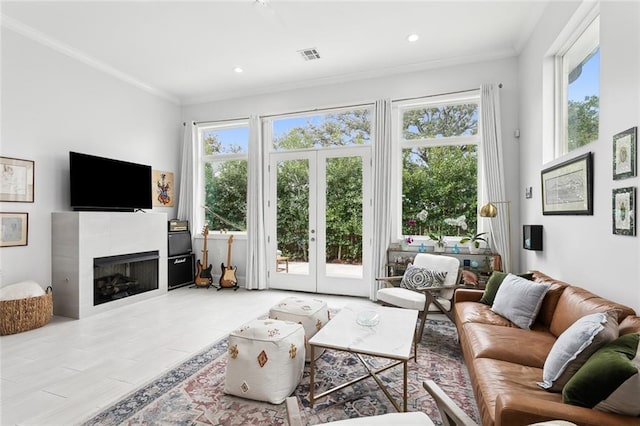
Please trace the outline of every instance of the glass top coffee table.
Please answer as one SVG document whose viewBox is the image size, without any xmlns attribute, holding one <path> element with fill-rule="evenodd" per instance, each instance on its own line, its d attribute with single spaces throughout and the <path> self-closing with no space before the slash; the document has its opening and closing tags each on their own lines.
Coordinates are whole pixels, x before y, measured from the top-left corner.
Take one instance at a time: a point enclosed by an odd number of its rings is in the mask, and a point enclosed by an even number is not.
<svg viewBox="0 0 640 426">
<path fill-rule="evenodd" d="M 309 340 L 311 354 L 310 369 L 310 405 L 312 409 L 316 400 L 370 377 L 373 378 L 397 410 L 402 411 L 407 411 L 407 361 L 413 357 L 412 350 L 418 311 L 408 309 L 357 304 L 351 304 L 346 306 Z M 317 347 L 349 352 L 358 357 L 369 373 L 314 396 L 315 372 L 315 351 Z M 377 375 L 382 372 L 399 365 L 403 365 L 403 385 L 402 406 L 400 406 Z M 375 370 L 364 360 L 363 355 L 385 358 L 391 360 L 389 364 Z"/>
</svg>

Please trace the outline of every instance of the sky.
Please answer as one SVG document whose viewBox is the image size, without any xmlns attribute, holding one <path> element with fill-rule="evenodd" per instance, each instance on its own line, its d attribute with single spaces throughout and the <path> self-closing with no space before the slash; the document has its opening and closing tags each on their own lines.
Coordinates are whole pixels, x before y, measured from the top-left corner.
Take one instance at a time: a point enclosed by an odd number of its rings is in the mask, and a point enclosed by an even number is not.
<svg viewBox="0 0 640 426">
<path fill-rule="evenodd" d="M 587 62 L 583 66 L 582 73 L 579 78 L 569 85 L 568 99 L 574 101 L 584 101 L 585 96 L 599 95 L 599 75 L 600 53 L 599 48 L 595 55 Z"/>
</svg>

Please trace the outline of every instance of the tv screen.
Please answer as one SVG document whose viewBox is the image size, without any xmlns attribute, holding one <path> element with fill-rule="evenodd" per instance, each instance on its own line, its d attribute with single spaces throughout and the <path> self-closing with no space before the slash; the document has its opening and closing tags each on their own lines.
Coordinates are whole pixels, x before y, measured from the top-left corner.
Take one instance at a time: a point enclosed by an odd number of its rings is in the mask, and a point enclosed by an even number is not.
<svg viewBox="0 0 640 426">
<path fill-rule="evenodd" d="M 151 166 L 74 152 L 69 152 L 70 172 L 70 203 L 73 210 L 112 211 L 134 211 L 138 209 L 152 209 L 152 193 L 151 189 L 152 171 Z"/>
</svg>

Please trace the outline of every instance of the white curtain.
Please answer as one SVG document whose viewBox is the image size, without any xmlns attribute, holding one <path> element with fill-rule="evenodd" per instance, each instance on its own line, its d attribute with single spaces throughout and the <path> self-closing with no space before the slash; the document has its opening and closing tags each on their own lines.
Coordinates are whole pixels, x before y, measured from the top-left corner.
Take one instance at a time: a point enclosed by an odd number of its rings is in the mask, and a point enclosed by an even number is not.
<svg viewBox="0 0 640 426">
<path fill-rule="evenodd" d="M 267 289 L 266 271 L 267 267 L 266 230 L 264 206 L 264 180 L 263 176 L 264 166 L 264 148 L 262 144 L 260 118 L 256 116 L 251 116 L 249 122 L 249 142 L 247 212 L 247 252 L 246 281 L 245 288 L 250 289 Z"/>
<path fill-rule="evenodd" d="M 503 271 L 511 272 L 511 259 L 509 235 L 510 213 L 509 202 L 506 198 L 501 132 L 499 89 L 497 84 L 481 84 L 481 98 L 480 102 L 481 118 L 482 151 L 483 155 L 486 195 L 487 199 L 480 202 L 481 206 L 488 201 L 503 203 L 495 203 L 499 213 L 495 218 L 489 219 L 490 225 L 491 239 L 496 250 L 502 257 Z"/>
<path fill-rule="evenodd" d="M 374 114 L 373 145 L 373 214 L 372 273 L 373 281 L 370 293 L 370 300 L 376 300 L 376 292 L 384 283 L 375 281 L 375 277 L 386 276 L 386 252 L 391 240 L 391 207 L 392 203 L 391 182 L 392 135 L 391 122 L 391 100 L 385 99 L 376 101 Z"/>
<path fill-rule="evenodd" d="M 181 153 L 180 186 L 178 196 L 178 203 L 177 218 L 180 220 L 188 220 L 191 228 L 195 225 L 194 218 L 194 198 L 195 170 L 194 166 L 195 162 L 195 151 L 194 146 L 196 142 L 196 127 L 194 122 L 189 122 L 184 125 L 183 139 Z"/>
</svg>

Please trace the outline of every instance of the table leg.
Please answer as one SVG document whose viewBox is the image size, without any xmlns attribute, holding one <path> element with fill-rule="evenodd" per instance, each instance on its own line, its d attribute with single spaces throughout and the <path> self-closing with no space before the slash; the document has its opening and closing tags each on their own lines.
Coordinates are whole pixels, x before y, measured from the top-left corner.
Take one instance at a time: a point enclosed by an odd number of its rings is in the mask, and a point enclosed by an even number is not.
<svg viewBox="0 0 640 426">
<path fill-rule="evenodd" d="M 312 345 L 310 345 L 310 381 L 309 385 L 310 393 L 309 399 L 310 403 L 310 407 L 313 408 L 314 404 L 314 365 L 315 355 L 314 357 L 315 347 Z"/>
<path fill-rule="evenodd" d="M 403 402 L 404 400 L 403 411 L 407 413 L 407 380 L 408 376 L 407 371 L 407 360 L 403 361 L 403 367 L 404 371 L 403 378 L 404 382 L 403 385 Z"/>
</svg>

